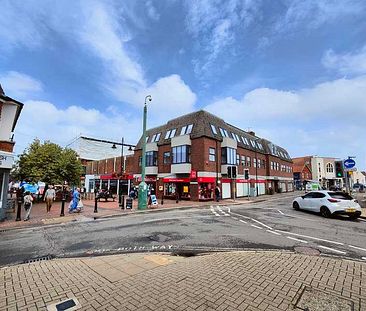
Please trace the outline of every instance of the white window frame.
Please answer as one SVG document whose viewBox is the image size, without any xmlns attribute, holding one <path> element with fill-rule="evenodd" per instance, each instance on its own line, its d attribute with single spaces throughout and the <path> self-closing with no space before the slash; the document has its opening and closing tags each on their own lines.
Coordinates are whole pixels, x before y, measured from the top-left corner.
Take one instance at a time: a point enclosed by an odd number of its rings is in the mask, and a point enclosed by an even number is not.
<svg viewBox="0 0 366 311">
<path fill-rule="evenodd" d="M 166 132 L 165 139 L 169 139 L 170 137 L 171 130 L 169 130 Z"/>
<path fill-rule="evenodd" d="M 210 123 L 211 128 L 211 132 L 212 131 L 214 135 L 217 135 L 218 133 L 215 126 L 211 124 Z"/>
<path fill-rule="evenodd" d="M 187 134 L 186 133 L 187 126 L 183 126 L 180 133 L 180 136 Z"/>
</svg>

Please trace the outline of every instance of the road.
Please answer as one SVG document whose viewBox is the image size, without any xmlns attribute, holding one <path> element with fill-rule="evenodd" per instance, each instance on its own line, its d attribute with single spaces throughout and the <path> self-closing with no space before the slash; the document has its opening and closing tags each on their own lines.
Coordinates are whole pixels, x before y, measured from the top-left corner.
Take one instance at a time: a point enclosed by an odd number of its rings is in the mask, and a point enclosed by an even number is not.
<svg viewBox="0 0 366 311">
<path fill-rule="evenodd" d="M 296 211 L 291 207 L 292 197 L 287 195 L 269 201 L 220 207 L 214 204 L 210 207 L 139 214 L 113 218 L 69 223 L 51 226 L 6 231 L 0 233 L 0 265 L 14 264 L 49 255 L 59 257 L 80 256 L 98 254 L 151 251 L 165 251 L 180 252 L 184 250 L 195 250 L 199 251 L 237 249 L 269 249 L 302 250 L 298 247 L 306 247 L 326 254 L 335 255 L 366 261 L 366 221 L 361 219 L 353 221 L 341 217 L 326 219 L 316 214 L 302 211 Z"/>
</svg>

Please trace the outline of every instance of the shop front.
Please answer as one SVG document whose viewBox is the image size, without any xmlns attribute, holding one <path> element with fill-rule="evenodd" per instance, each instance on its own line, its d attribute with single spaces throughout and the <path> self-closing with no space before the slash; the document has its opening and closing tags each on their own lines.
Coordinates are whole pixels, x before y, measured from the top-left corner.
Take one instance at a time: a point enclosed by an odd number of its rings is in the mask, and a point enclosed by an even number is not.
<svg viewBox="0 0 366 311">
<path fill-rule="evenodd" d="M 151 176 L 147 175 L 146 177 L 145 175 L 145 183 L 146 183 L 149 190 L 152 191 L 152 194 L 156 194 L 157 192 L 157 180 L 156 176 Z M 138 186 L 141 182 L 142 179 L 141 176 L 136 177 L 135 175 L 135 180 L 134 185 L 137 189 L 138 187 Z"/>
<path fill-rule="evenodd" d="M 214 200 L 214 194 L 215 190 L 216 178 L 214 177 L 199 177 L 197 178 L 198 188 L 198 197 L 200 201 L 207 201 Z"/>
<path fill-rule="evenodd" d="M 132 185 L 133 175 L 126 174 L 119 176 L 115 174 L 106 174 L 102 175 L 86 175 L 85 184 L 86 188 L 86 192 L 92 193 L 96 190 L 109 190 L 113 194 L 118 194 L 127 195 L 129 192 L 131 185 Z"/>
<path fill-rule="evenodd" d="M 190 178 L 163 178 L 164 188 L 164 198 L 170 199 L 189 200 L 191 199 L 191 186 L 190 182 L 191 182 Z"/>
</svg>

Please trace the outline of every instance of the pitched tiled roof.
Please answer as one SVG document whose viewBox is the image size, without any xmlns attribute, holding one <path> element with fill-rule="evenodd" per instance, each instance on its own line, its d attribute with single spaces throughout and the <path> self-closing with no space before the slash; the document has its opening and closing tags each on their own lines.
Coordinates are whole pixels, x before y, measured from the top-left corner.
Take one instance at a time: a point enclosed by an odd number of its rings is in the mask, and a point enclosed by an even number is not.
<svg viewBox="0 0 366 311">
<path fill-rule="evenodd" d="M 227 123 L 222 119 L 204 110 L 200 110 L 195 112 L 184 115 L 169 121 L 164 125 L 147 130 L 148 142 L 152 142 L 152 138 L 157 134 L 160 133 L 160 139 L 157 141 L 158 145 L 170 144 L 170 138 L 165 138 L 168 131 L 175 129 L 176 131 L 175 136 L 179 136 L 183 127 L 187 126 L 191 124 L 194 125 L 190 134 L 191 139 L 202 137 L 207 137 L 221 141 L 223 138 L 220 128 L 227 131 L 229 137 L 235 139 L 240 147 L 251 150 L 256 150 L 260 153 L 270 154 L 288 161 L 292 160 L 285 149 L 280 147 L 265 139 L 256 136 L 251 133 L 242 130 L 232 125 Z M 137 144 L 136 149 L 141 149 L 142 137 Z M 215 127 L 216 135 L 212 130 L 211 125 Z M 258 144 L 254 141 L 257 140 Z M 233 133 L 235 137 L 232 136 Z"/>
</svg>

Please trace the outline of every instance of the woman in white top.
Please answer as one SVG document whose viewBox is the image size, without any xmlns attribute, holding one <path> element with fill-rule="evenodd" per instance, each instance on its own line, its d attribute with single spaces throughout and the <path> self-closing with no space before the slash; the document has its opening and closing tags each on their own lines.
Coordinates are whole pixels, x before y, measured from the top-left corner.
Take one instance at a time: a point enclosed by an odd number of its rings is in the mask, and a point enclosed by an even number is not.
<svg viewBox="0 0 366 311">
<path fill-rule="evenodd" d="M 33 198 L 30 193 L 31 192 L 27 191 L 24 197 L 24 205 L 23 203 L 24 208 L 26 211 L 26 215 L 24 219 L 24 221 L 28 221 L 29 220 L 32 207 L 33 203 Z"/>
</svg>

